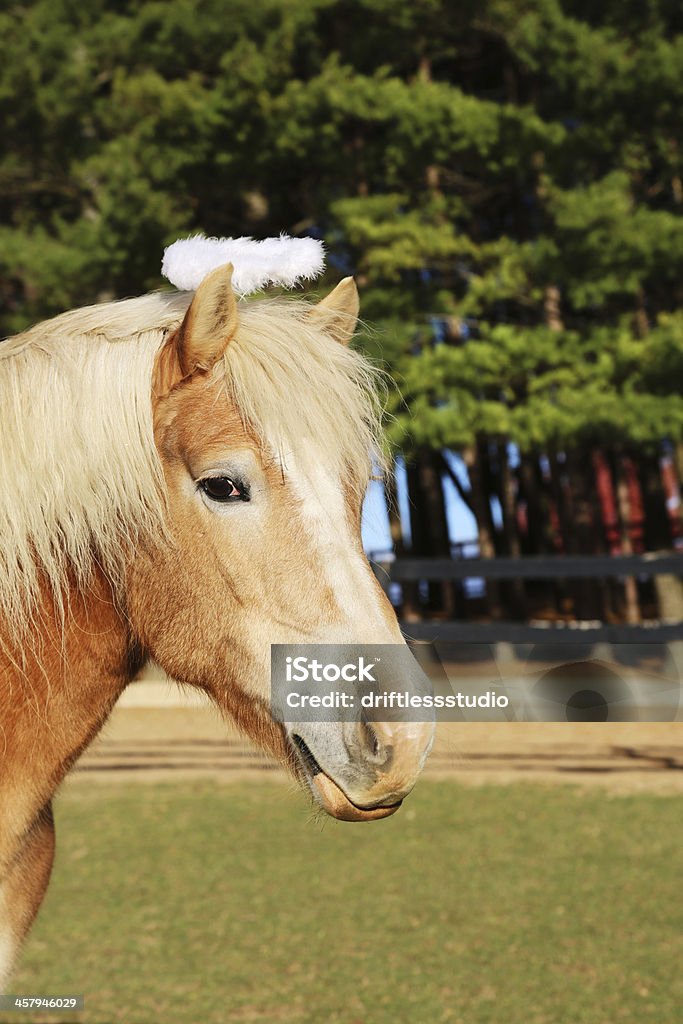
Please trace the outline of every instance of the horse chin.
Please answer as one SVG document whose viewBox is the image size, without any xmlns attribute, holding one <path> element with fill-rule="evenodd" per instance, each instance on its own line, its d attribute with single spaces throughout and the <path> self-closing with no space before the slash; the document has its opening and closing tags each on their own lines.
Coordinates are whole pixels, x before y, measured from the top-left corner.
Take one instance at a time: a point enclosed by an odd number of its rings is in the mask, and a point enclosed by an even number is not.
<svg viewBox="0 0 683 1024">
<path fill-rule="evenodd" d="M 401 805 L 402 800 L 390 805 L 363 808 L 353 803 L 333 780 L 320 770 L 310 781 L 325 811 L 337 820 L 358 822 L 378 820 L 389 816 L 395 813 Z"/>
<path fill-rule="evenodd" d="M 324 810 L 331 816 L 339 820 L 357 822 L 378 820 L 391 816 L 401 807 L 402 799 L 390 803 L 370 806 L 365 806 L 353 802 L 336 782 L 323 770 L 301 735 L 293 734 L 292 741 L 295 754 L 294 762 L 290 764 L 299 780 L 308 784 L 313 794 Z"/>
</svg>

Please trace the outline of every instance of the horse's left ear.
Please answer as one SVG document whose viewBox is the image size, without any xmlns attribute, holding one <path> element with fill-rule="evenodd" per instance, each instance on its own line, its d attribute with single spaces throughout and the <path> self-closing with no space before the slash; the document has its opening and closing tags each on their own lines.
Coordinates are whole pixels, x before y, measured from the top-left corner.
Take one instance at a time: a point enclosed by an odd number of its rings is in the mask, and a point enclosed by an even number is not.
<svg viewBox="0 0 683 1024">
<path fill-rule="evenodd" d="M 228 263 L 207 275 L 198 287 L 181 325 L 169 339 L 159 354 L 156 369 L 155 391 L 159 394 L 165 394 L 178 383 L 198 371 L 209 371 L 222 355 L 237 329 L 238 323 L 237 305 L 232 286 L 233 265 Z"/>
<path fill-rule="evenodd" d="M 321 327 L 337 341 L 342 344 L 348 345 L 354 333 L 359 313 L 359 297 L 357 288 L 353 277 L 346 277 L 334 289 L 311 310 L 311 316 L 320 321 Z"/>
</svg>

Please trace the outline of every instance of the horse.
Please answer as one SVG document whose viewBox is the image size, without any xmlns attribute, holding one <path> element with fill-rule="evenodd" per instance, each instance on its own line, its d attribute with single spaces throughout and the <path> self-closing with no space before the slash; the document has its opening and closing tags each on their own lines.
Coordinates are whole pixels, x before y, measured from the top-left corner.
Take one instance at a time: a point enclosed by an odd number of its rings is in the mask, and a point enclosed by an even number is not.
<svg viewBox="0 0 683 1024">
<path fill-rule="evenodd" d="M 274 718 L 269 700 L 271 643 L 405 643 L 394 613 L 363 552 L 360 525 L 362 500 L 380 450 L 381 411 L 374 367 L 350 345 L 360 305 L 354 280 L 348 277 L 319 303 L 290 296 L 237 299 L 229 263 L 211 272 L 194 292 L 160 292 L 69 311 L 0 343 L 0 884 L 0 974 L 6 979 L 48 887 L 56 841 L 51 800 L 71 766 L 103 726 L 121 693 L 150 657 L 178 682 L 201 689 L 248 736 L 284 764 L 322 809 L 340 820 L 371 821 L 393 814 L 414 785 L 430 749 L 434 728 L 429 722 L 284 723 Z"/>
</svg>

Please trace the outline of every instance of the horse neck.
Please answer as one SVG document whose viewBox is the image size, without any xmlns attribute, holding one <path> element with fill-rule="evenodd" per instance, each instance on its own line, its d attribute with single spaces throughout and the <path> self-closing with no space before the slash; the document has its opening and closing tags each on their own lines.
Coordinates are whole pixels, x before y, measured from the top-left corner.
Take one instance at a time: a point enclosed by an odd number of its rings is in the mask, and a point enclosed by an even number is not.
<svg viewBox="0 0 683 1024">
<path fill-rule="evenodd" d="M 23 646 L 23 651 L 12 653 L 8 642 L 0 645 L 0 864 L 49 799 L 74 761 L 101 729 L 116 700 L 142 663 L 124 618 L 115 605 L 108 581 L 96 571 L 85 593 L 72 586 L 65 602 L 67 611 L 62 622 L 46 592 L 33 617 L 32 635 Z"/>
</svg>

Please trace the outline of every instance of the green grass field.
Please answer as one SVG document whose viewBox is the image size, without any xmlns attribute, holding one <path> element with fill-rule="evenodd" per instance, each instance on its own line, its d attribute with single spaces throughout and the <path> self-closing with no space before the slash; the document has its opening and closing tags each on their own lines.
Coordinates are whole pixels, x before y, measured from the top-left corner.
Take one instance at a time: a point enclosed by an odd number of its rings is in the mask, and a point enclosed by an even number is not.
<svg viewBox="0 0 683 1024">
<path fill-rule="evenodd" d="M 50 891 L 10 991 L 85 994 L 88 1024 L 214 1024 L 236 1021 L 360 1024 L 458 1022 L 465 1024 L 673 1024 L 683 1019 L 683 798 L 645 795 L 610 798 L 596 791 L 530 786 L 464 788 L 452 782 L 423 782 L 395 818 L 365 826 L 314 820 L 304 798 L 276 781 L 222 785 L 199 781 L 165 785 L 73 785 L 57 803 L 58 857 Z M 2 1021 L 68 1021 L 67 1015 L 33 1016 L 13 1011 Z"/>
</svg>

